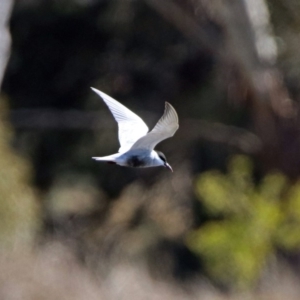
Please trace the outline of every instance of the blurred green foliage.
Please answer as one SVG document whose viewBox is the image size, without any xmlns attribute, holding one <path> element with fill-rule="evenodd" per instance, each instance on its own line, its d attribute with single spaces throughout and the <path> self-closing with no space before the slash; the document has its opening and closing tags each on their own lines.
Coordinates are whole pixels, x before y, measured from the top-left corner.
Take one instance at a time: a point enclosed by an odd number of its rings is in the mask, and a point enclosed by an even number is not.
<svg viewBox="0 0 300 300">
<path fill-rule="evenodd" d="M 267 174 L 258 184 L 253 178 L 252 162 L 244 156 L 235 157 L 229 164 L 227 175 L 216 171 L 205 172 L 196 181 L 194 175 L 212 168 L 222 168 L 226 156 L 236 149 L 250 149 L 252 144 L 253 117 L 246 87 L 235 66 L 209 52 L 186 36 L 143 1 L 119 1 L 25 0 L 16 2 L 10 23 L 13 45 L 2 91 L 8 95 L 12 110 L 11 119 L 16 132 L 15 137 L 7 123 L 0 124 L 0 246 L 5 243 L 16 245 L 16 241 L 31 241 L 43 220 L 41 236 L 60 239 L 87 261 L 87 266 L 105 265 L 114 270 L 113 261 L 144 257 L 155 271 L 183 278 L 188 272 L 202 274 L 202 266 L 193 253 L 199 254 L 212 279 L 230 286 L 244 287 L 254 283 L 270 260 L 276 259 L 276 250 L 293 251 L 299 247 L 300 183 L 291 184 L 281 173 Z M 95 163 L 90 157 L 112 153 L 117 147 L 117 125 L 101 100 L 89 90 L 90 85 L 102 89 L 142 116 L 152 126 L 160 115 L 163 101 L 170 101 L 179 113 L 181 125 L 175 137 L 159 145 L 177 171 L 171 175 L 162 169 L 136 170 Z M 299 99 L 299 67 L 300 63 L 296 0 L 284 2 L 270 1 L 274 30 L 279 49 L 279 66 L 283 69 L 282 77 L 295 99 Z M 187 251 L 181 239 L 191 229 L 193 188 L 190 184 L 195 179 L 198 198 L 203 204 L 207 221 L 189 235 L 186 243 L 193 252 Z M 199 21 L 212 40 L 221 38 L 227 31 L 225 27 L 220 32 L 217 17 L 210 18 L 203 7 L 195 11 Z M 283 148 L 289 155 L 292 166 L 286 168 L 297 169 L 298 129 L 286 135 L 287 123 L 279 133 L 288 139 Z M 34 191 L 30 184 L 32 173 L 34 186 L 40 190 L 42 210 L 38 208 Z M 31 164 L 17 156 L 9 145 L 12 139 L 16 149 L 30 158 Z M 187 1 L 172 1 L 187 5 L 184 11 L 194 11 Z M 199 119 L 218 123 L 212 129 Z M 97 122 L 92 120 L 90 112 L 98 112 Z M 252 130 L 246 135 L 239 132 L 241 128 Z M 181 164 L 189 165 L 190 171 L 183 171 Z M 221 143 L 215 136 L 227 136 Z M 32 113 L 25 120 L 23 112 Z M 285 20 L 293 20 L 294 27 Z M 62 118 L 64 111 L 69 118 Z M 66 277 L 73 276 L 69 270 Z M 230 125 L 224 128 L 219 123 Z M 1 114 L 5 109 L 0 107 Z"/>
<path fill-rule="evenodd" d="M 38 213 L 38 205 L 36 195 L 31 185 L 32 170 L 28 162 L 17 155 L 12 149 L 10 145 L 13 134 L 11 127 L 5 120 L 5 112 L 7 111 L 4 100 L 2 97 L 0 108 L 1 113 L 0 126 L 0 207 L 0 249 L 5 248 L 23 250 L 32 244 L 40 224 Z"/>
<path fill-rule="evenodd" d="M 278 173 L 267 174 L 257 185 L 253 180 L 253 166 L 250 159 L 245 156 L 235 156 L 229 162 L 227 175 L 217 171 L 209 171 L 200 175 L 196 182 L 196 194 L 208 213 L 210 220 L 189 235 L 187 241 L 190 248 L 202 257 L 208 272 L 211 276 L 221 283 L 239 288 L 247 287 L 256 282 L 261 272 L 274 255 L 276 250 L 293 251 L 300 248 L 300 237 L 299 233 L 300 223 L 300 182 L 290 184 L 282 174 Z"/>
</svg>

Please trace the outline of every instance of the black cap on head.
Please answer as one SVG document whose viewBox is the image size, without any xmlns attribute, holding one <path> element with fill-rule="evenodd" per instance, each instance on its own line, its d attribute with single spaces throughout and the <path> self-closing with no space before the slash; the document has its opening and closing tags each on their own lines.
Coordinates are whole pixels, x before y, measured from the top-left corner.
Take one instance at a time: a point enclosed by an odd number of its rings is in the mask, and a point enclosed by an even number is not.
<svg viewBox="0 0 300 300">
<path fill-rule="evenodd" d="M 158 151 L 156 151 L 161 160 L 165 162 L 166 163 L 167 162 L 166 157 L 162 152 Z"/>
<path fill-rule="evenodd" d="M 169 169 L 173 172 L 172 168 L 167 162 L 166 157 L 162 152 L 158 151 L 156 151 L 160 159 L 164 162 L 164 166 Z"/>
</svg>

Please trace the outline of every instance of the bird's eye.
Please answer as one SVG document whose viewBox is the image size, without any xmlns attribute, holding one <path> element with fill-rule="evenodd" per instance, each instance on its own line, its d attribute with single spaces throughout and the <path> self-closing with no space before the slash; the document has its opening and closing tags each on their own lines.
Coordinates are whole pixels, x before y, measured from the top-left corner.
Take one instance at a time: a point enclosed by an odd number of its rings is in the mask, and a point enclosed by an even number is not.
<svg viewBox="0 0 300 300">
<path fill-rule="evenodd" d="M 159 154 L 160 159 L 165 162 L 166 162 L 166 158 L 160 155 Z"/>
<path fill-rule="evenodd" d="M 162 152 L 158 151 L 157 152 L 158 156 L 162 161 L 166 163 L 166 158 L 164 154 Z"/>
</svg>

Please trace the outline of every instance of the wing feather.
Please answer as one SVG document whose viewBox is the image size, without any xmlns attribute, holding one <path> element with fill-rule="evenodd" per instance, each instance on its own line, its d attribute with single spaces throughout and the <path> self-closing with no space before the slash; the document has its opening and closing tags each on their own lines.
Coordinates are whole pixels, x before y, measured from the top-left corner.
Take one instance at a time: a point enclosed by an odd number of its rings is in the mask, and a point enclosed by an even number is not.
<svg viewBox="0 0 300 300">
<path fill-rule="evenodd" d="M 162 141 L 173 136 L 179 127 L 178 116 L 175 110 L 172 105 L 167 102 L 165 104 L 165 110 L 163 115 L 157 123 L 151 132 L 150 132 L 136 141 L 130 149 L 136 149 L 145 148 L 151 150 L 153 150 L 156 145 Z"/>
<path fill-rule="evenodd" d="M 120 145 L 119 152 L 124 152 L 128 151 L 137 140 L 146 135 L 149 130 L 147 126 L 142 119 L 123 105 L 111 97 L 104 93 L 94 88 L 91 88 L 94 92 L 98 94 L 104 101 L 110 110 L 118 124 L 118 134 Z"/>
</svg>

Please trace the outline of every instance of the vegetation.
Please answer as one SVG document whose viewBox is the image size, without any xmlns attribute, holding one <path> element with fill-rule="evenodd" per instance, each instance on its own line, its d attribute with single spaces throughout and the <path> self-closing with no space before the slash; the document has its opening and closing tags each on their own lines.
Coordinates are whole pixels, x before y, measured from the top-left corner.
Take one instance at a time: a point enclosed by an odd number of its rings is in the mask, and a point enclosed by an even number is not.
<svg viewBox="0 0 300 300">
<path fill-rule="evenodd" d="M 300 183 L 289 184 L 285 176 L 279 173 L 266 174 L 259 184 L 254 183 L 251 160 L 244 156 L 237 156 L 230 161 L 227 174 L 223 174 L 218 171 L 209 171 L 202 174 L 196 181 L 196 189 L 198 196 L 209 216 L 209 220 L 189 236 L 188 243 L 191 248 L 202 257 L 211 276 L 230 286 L 244 287 L 255 282 L 270 261 L 274 260 L 278 250 L 288 252 L 297 252 L 300 248 L 300 238 L 296 231 L 300 224 L 299 206 L 300 202 Z"/>
<path fill-rule="evenodd" d="M 300 161 L 299 108 L 300 90 L 299 17 L 300 7 L 297 0 L 216 1 L 194 0 L 26 0 L 18 1 L 2 0 L 0 14 L 0 78 L 2 82 L 0 113 L 0 261 L 4 271 L 0 275 L 0 297 L 4 299 L 204 299 L 299 299 L 300 211 Z M 174 137 L 156 147 L 165 153 L 175 172 L 171 173 L 162 168 L 134 169 L 97 163 L 90 157 L 112 153 L 118 149 L 116 124 L 103 102 L 90 90 L 90 86 L 103 90 L 142 116 L 151 127 L 161 115 L 166 101 L 171 103 L 179 113 L 180 128 Z"/>
</svg>

